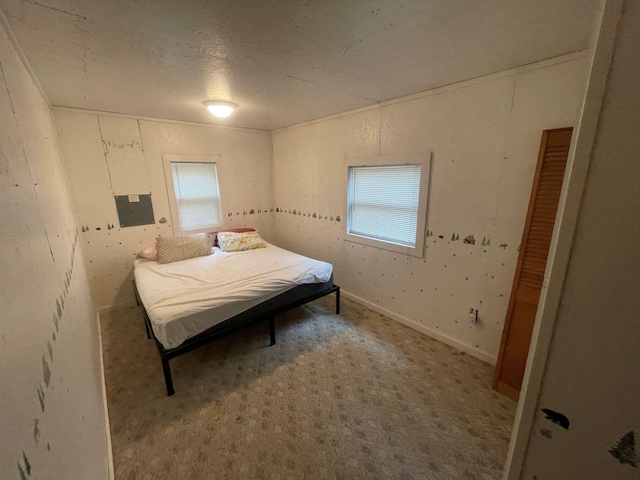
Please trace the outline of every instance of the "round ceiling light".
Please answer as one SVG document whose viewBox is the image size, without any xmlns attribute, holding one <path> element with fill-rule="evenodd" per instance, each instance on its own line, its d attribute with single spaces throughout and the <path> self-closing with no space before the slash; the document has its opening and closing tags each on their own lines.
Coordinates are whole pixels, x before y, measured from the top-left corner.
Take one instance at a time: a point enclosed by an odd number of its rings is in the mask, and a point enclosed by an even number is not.
<svg viewBox="0 0 640 480">
<path fill-rule="evenodd" d="M 213 115 L 217 117 L 224 118 L 229 116 L 238 105 L 232 102 L 219 100 L 213 100 L 209 101 L 205 101 L 204 104 Z"/>
</svg>

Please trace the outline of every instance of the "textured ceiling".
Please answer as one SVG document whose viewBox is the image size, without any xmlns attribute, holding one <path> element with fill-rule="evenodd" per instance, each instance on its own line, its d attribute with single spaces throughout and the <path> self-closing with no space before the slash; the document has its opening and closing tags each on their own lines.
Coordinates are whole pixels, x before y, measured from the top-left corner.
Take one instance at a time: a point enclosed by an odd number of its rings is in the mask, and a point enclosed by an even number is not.
<svg viewBox="0 0 640 480">
<path fill-rule="evenodd" d="M 0 5 L 52 105 L 57 105 L 179 120 L 213 123 L 270 130 L 368 105 L 587 48 L 601 0 L 401 0 L 243 0 L 0 0 Z M 241 106 L 229 119 L 217 120 L 201 104 L 211 98 L 229 99 Z"/>
</svg>

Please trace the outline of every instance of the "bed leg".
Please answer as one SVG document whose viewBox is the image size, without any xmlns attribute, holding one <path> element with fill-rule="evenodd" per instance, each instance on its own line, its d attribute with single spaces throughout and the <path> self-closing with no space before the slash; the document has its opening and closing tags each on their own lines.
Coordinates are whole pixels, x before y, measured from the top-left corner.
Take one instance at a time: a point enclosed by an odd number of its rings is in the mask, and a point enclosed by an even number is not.
<svg viewBox="0 0 640 480">
<path fill-rule="evenodd" d="M 148 318 L 148 316 L 144 307 L 142 308 L 143 312 L 143 320 L 145 327 L 147 338 L 148 339 L 152 338 L 151 337 L 150 333 L 150 322 Z"/>
<path fill-rule="evenodd" d="M 141 303 L 138 292 L 137 291 L 137 287 L 135 282 L 135 278 L 134 280 L 132 280 L 133 287 L 135 300 L 136 300 L 136 305 L 140 307 Z"/>
<path fill-rule="evenodd" d="M 339 287 L 336 291 L 336 314 L 340 314 L 340 289 Z"/>
<path fill-rule="evenodd" d="M 147 338 L 147 339 L 151 339 L 149 327 L 147 322 L 145 318 L 144 322 Z"/>
<path fill-rule="evenodd" d="M 167 396 L 171 396 L 175 393 L 174 391 L 172 379 L 171 372 L 169 364 L 169 359 L 165 358 L 162 358 L 162 362 L 167 392 Z"/>
<path fill-rule="evenodd" d="M 275 345 L 276 341 L 275 328 L 275 321 L 274 317 L 269 317 L 268 323 L 269 323 L 270 342 L 270 346 L 271 346 Z"/>
</svg>

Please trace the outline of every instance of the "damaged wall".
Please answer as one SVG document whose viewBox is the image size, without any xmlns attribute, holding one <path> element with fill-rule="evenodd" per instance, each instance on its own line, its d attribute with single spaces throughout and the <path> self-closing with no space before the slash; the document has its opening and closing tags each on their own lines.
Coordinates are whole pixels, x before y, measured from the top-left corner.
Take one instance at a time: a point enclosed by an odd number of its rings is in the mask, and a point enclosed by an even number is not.
<svg viewBox="0 0 640 480">
<path fill-rule="evenodd" d="M 55 109 L 54 114 L 77 216 L 82 227 L 80 237 L 87 257 L 94 304 L 99 308 L 134 302 L 131 284 L 133 264 L 136 252 L 154 241 L 157 236 L 173 234 L 162 154 L 220 155 L 223 168 L 220 179 L 222 194 L 224 227 L 250 226 L 255 228 L 268 240 L 270 236 L 272 225 L 271 163 L 269 134 L 265 132 L 210 126 L 199 126 L 161 121 L 153 121 Z M 114 195 L 151 194 L 156 224 L 120 228 Z"/>
<path fill-rule="evenodd" d="M 506 312 L 543 129 L 573 126 L 577 121 L 586 83 L 589 59 L 581 53 L 447 87 L 383 104 L 380 108 L 356 112 L 274 132 L 272 136 L 274 170 L 275 242 L 285 248 L 333 263 L 336 281 L 349 293 L 390 316 L 487 360 L 495 363 Z M 346 211 L 346 158 L 428 152 L 434 152 L 427 221 L 427 249 L 423 260 L 343 240 Z M 469 307 L 478 308 L 480 320 L 476 326 L 469 323 Z"/>
<path fill-rule="evenodd" d="M 23 64 L 0 21 L 0 241 L 0 309 L 2 313 L 0 343 L 0 478 L 108 479 L 107 436 L 102 388 L 97 323 L 91 302 L 84 258 L 80 244 L 80 228 L 76 224 L 50 109 Z"/>
<path fill-rule="evenodd" d="M 555 322 L 555 328 L 543 377 L 541 390 L 522 475 L 517 478 L 542 480 L 573 478 L 586 480 L 609 479 L 625 480 L 638 479 L 640 475 L 640 415 L 638 411 L 640 400 L 640 284 L 637 276 L 640 271 L 640 135 L 640 101 L 638 47 L 640 40 L 640 10 L 638 0 L 627 0 L 618 27 L 615 45 L 575 232 L 571 254 Z M 550 410 L 556 411 L 566 419 L 564 426 L 546 413 Z"/>
</svg>

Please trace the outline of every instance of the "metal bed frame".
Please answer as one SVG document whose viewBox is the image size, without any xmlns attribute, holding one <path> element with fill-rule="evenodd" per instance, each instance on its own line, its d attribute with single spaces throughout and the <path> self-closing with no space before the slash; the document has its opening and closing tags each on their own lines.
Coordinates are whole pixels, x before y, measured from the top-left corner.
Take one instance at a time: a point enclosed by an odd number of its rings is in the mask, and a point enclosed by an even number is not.
<svg viewBox="0 0 640 480">
<path fill-rule="evenodd" d="M 153 336 L 161 358 L 168 397 L 175 393 L 169 362 L 170 360 L 216 340 L 247 326 L 263 320 L 268 320 L 270 339 L 270 347 L 276 344 L 275 328 L 275 316 L 332 293 L 336 292 L 336 314 L 340 314 L 340 287 L 333 284 L 333 274 L 328 282 L 317 284 L 306 284 L 300 285 L 224 321 L 185 341 L 177 347 L 166 350 L 154 334 L 149 317 L 139 295 L 135 280 L 132 281 L 137 305 L 142 307 L 147 339 Z"/>
</svg>

